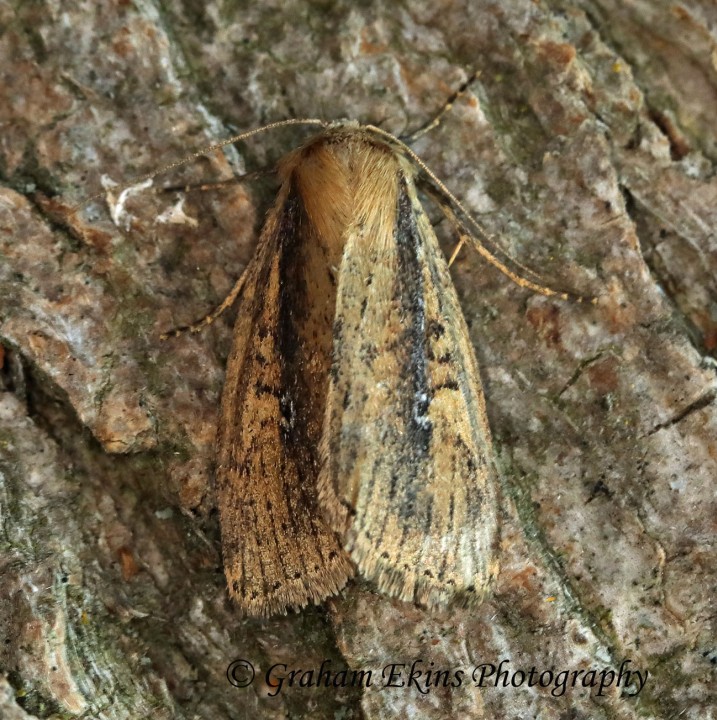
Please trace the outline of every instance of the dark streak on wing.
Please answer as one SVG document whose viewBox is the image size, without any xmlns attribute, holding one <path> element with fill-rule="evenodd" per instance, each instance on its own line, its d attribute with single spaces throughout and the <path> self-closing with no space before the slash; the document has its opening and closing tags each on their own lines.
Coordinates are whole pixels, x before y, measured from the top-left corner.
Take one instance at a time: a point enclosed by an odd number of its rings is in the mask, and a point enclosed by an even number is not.
<svg viewBox="0 0 717 720">
<path fill-rule="evenodd" d="M 406 524 L 420 510 L 418 521 L 424 528 L 430 527 L 433 511 L 431 497 L 426 497 L 417 509 L 417 496 L 422 478 L 431 462 L 430 455 L 433 430 L 431 421 L 428 415 L 432 394 L 428 371 L 427 322 L 424 298 L 425 293 L 423 241 L 416 225 L 416 216 L 406 186 L 406 178 L 400 173 L 395 237 L 398 265 L 396 275 L 395 301 L 402 309 L 402 318 L 405 328 L 399 341 L 402 348 L 407 348 L 402 375 L 406 380 L 405 396 L 400 400 L 404 406 L 402 416 L 405 422 L 405 435 L 400 443 L 401 455 L 398 462 L 404 482 L 399 512 Z"/>
<path fill-rule="evenodd" d="M 413 462 L 423 462 L 430 449 L 431 425 L 427 413 L 430 400 L 426 356 L 426 321 L 423 297 L 425 292 L 422 273 L 420 245 L 421 239 L 418 233 L 410 201 L 405 189 L 405 179 L 401 178 L 395 239 L 398 250 L 398 264 L 396 301 L 404 305 L 408 327 L 402 339 L 410 349 L 404 376 L 411 379 L 412 391 L 406 402 L 410 404 L 408 445 L 414 452 Z"/>
</svg>

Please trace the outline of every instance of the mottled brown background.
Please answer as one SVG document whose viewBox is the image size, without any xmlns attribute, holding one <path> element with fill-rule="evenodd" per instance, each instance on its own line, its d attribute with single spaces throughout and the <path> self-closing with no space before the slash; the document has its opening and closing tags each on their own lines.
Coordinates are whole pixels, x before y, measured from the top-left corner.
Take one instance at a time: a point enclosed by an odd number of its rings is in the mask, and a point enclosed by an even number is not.
<svg viewBox="0 0 717 720">
<path fill-rule="evenodd" d="M 717 179 L 717 9 L 707 0 L 439 2 L 206 2 L 1 1 L 0 9 L 0 339 L 4 347 L 0 411 L 0 717 L 5 718 L 489 718 L 710 718 L 715 713 L 715 478 L 717 471 L 714 352 L 717 345 Z M 526 292 L 464 250 L 453 273 L 479 359 L 503 477 L 501 577 L 493 598 L 476 610 L 433 614 L 382 598 L 357 582 L 325 607 L 265 622 L 240 618 L 225 592 L 210 480 L 217 406 L 231 333 L 231 315 L 201 335 L 160 343 L 161 331 L 198 318 L 222 298 L 249 259 L 273 189 L 266 180 L 202 195 L 134 194 L 113 224 L 105 198 L 91 201 L 74 220 L 67 208 L 114 183 L 125 182 L 235 131 L 290 116 L 353 117 L 400 133 L 423 124 L 475 67 L 483 74 L 440 126 L 414 147 L 514 255 L 555 285 L 601 296 L 597 306 L 560 303 Z M 441 669 L 509 659 L 513 668 L 566 669 L 617 667 L 626 658 L 651 676 L 638 698 L 573 689 L 557 699 L 546 689 L 446 689 L 422 696 L 414 689 L 293 689 L 269 700 L 261 680 L 243 691 L 229 686 L 224 669 L 233 658 L 250 659 L 260 677 L 273 662 L 309 669 L 328 657 L 334 666 L 367 669 L 421 658 Z M 300 139 L 301 132 L 285 131 L 263 137 L 165 179 L 192 182 L 268 165 Z M 451 249 L 451 231 L 433 208 L 443 246 Z"/>
</svg>

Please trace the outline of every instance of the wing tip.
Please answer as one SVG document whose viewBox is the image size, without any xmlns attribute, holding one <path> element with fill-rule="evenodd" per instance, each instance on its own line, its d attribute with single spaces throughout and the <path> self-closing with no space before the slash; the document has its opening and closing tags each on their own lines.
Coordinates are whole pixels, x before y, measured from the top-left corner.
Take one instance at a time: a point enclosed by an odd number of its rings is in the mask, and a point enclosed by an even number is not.
<svg viewBox="0 0 717 720">
<path fill-rule="evenodd" d="M 276 615 L 285 615 L 290 611 L 299 611 L 311 604 L 320 604 L 326 599 L 336 595 L 344 588 L 348 581 L 355 573 L 355 569 L 347 555 L 341 553 L 331 564 L 296 578 L 287 578 L 283 582 L 275 581 L 275 587 L 270 589 L 258 588 L 252 592 L 243 594 L 240 590 L 241 577 L 227 570 L 226 576 L 229 595 L 248 617 L 266 618 Z"/>
<path fill-rule="evenodd" d="M 466 607 L 480 604 L 490 593 L 495 583 L 499 569 L 498 561 L 491 556 L 486 555 L 479 563 L 475 563 L 471 571 L 463 576 L 455 571 L 443 575 L 424 564 L 406 565 L 376 555 L 373 550 L 354 542 L 350 554 L 363 578 L 373 582 L 381 593 L 405 602 L 410 602 L 431 610 L 440 610 L 449 607 Z"/>
</svg>

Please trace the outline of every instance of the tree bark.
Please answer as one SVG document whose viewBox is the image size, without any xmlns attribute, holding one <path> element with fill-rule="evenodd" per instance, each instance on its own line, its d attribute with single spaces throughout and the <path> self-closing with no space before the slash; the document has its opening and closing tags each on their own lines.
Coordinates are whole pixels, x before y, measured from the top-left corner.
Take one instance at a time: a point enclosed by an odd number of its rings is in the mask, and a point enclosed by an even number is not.
<svg viewBox="0 0 717 720">
<path fill-rule="evenodd" d="M 109 3 L 0 2 L 0 339 L 3 348 L 0 405 L 0 718 L 180 718 L 711 717 L 715 706 L 715 551 L 717 272 L 716 217 L 717 13 L 711 3 L 650 1 L 331 3 Z M 231 313 L 204 332 L 161 342 L 161 332 L 194 321 L 221 301 L 250 258 L 273 188 L 267 181 L 247 182 L 210 192 L 117 192 L 126 183 L 235 132 L 288 117 L 356 118 L 402 135 L 429 120 L 474 69 L 481 74 L 436 128 L 413 146 L 502 247 L 552 285 L 599 299 L 595 305 L 547 298 L 520 289 L 465 248 L 451 269 L 479 360 L 502 476 L 500 577 L 494 594 L 478 608 L 432 612 L 384 598 L 359 580 L 323 606 L 269 620 L 244 619 L 226 596 L 211 482 L 216 418 L 233 317 Z M 307 135 L 295 130 L 273 132 L 157 179 L 157 185 L 185 185 L 268 167 Z M 291 687 L 264 680 L 270 666 L 317 671 L 325 659 L 330 669 L 373 670 L 372 687 Z M 412 662 L 418 670 L 463 671 L 458 688 L 407 683 Z M 226 669 L 237 658 L 252 662 L 257 676 L 248 688 L 233 687 Z M 472 668 L 502 662 L 507 688 L 492 675 L 476 688 Z M 447 254 L 455 241 L 438 208 L 431 210 Z M 619 687 L 583 686 L 593 669 L 597 681 L 623 669 Z M 403 687 L 390 687 L 384 667 L 403 662 Z"/>
</svg>

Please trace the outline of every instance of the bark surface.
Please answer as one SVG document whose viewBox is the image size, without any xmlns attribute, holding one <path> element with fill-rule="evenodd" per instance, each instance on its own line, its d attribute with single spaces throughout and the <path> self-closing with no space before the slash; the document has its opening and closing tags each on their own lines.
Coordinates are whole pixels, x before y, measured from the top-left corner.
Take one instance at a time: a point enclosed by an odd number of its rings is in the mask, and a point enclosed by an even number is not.
<svg viewBox="0 0 717 720">
<path fill-rule="evenodd" d="M 0 591 L 0 718 L 301 718 L 709 718 L 715 707 L 715 539 L 717 286 L 717 124 L 717 12 L 711 2 L 640 1 L 380 2 L 24 2 L 0 2 Z M 465 248 L 451 269 L 477 354 L 502 473 L 500 578 L 492 598 L 476 609 L 432 613 L 381 597 L 367 583 L 355 582 L 326 606 L 267 621 L 243 619 L 226 595 L 211 480 L 218 403 L 232 331 L 231 313 L 203 333 L 160 342 L 161 332 L 194 321 L 221 301 L 251 256 L 273 186 L 264 179 L 204 193 L 117 192 L 116 187 L 242 129 L 289 117 L 355 118 L 400 134 L 423 125 L 475 68 L 482 74 L 437 127 L 413 146 L 502 246 L 552 285 L 599 297 L 596 305 L 548 299 L 517 287 Z M 184 185 L 268 167 L 307 133 L 273 132 L 161 178 L 161 185 Z M 323 660 L 331 670 L 373 670 L 372 687 L 292 687 L 264 680 L 271 665 L 317 672 Z M 257 678 L 245 689 L 229 684 L 226 667 L 238 658 L 252 662 Z M 427 686 L 427 670 L 463 671 L 460 687 Z M 476 688 L 472 668 L 502 662 L 507 688 L 492 675 Z M 438 235 L 449 253 L 456 238 L 434 207 Z M 612 685 L 597 693 L 602 671 L 616 673 Z M 635 670 L 650 674 L 640 692 Z M 412 662 L 423 675 L 408 684 Z M 569 671 L 564 693 L 555 679 Z M 583 686 L 594 669 L 596 687 Z"/>
</svg>

